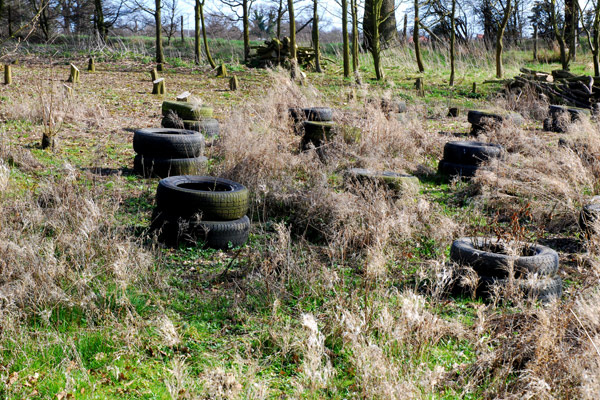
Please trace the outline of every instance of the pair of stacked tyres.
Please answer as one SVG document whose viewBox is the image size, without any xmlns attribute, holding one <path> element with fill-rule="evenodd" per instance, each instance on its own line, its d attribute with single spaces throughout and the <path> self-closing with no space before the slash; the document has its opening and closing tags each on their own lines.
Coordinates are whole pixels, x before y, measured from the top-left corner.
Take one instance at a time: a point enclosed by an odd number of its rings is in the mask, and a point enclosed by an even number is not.
<svg viewBox="0 0 600 400">
<path fill-rule="evenodd" d="M 594 196 L 591 201 L 584 205 L 580 211 L 579 220 L 579 225 L 584 234 L 589 238 L 593 235 L 600 233 L 598 229 L 598 221 L 600 221 L 600 196 Z"/>
<path fill-rule="evenodd" d="M 333 113 L 331 109 L 326 107 L 313 107 L 311 108 L 290 108 L 289 113 L 294 122 L 296 132 L 303 134 L 303 148 L 309 143 L 313 144 L 317 147 L 333 137 L 335 124 L 332 121 L 333 117 Z"/>
<path fill-rule="evenodd" d="M 478 279 L 476 294 L 482 297 L 491 297 L 494 287 L 505 287 L 512 283 L 517 290 L 523 295 L 545 302 L 560 298 L 563 290 L 562 280 L 557 274 L 559 266 L 559 257 L 555 250 L 548 247 L 536 244 L 527 244 L 502 241 L 494 238 L 476 237 L 466 237 L 455 240 L 451 246 L 450 257 L 451 261 L 461 266 L 469 266 L 476 272 Z M 509 254 L 508 248 L 520 248 L 518 255 Z M 513 272 L 512 281 L 508 274 L 511 268 Z"/>
<path fill-rule="evenodd" d="M 165 177 L 177 175 L 198 174 L 204 169 L 207 159 L 204 155 L 205 140 L 202 134 L 196 131 L 166 128 L 149 128 L 136 130 L 133 139 L 133 148 L 136 153 L 134 160 L 134 171 L 144 177 Z"/>
<path fill-rule="evenodd" d="M 362 168 L 351 168 L 346 171 L 346 175 L 351 181 L 355 181 L 360 183 L 365 182 L 380 183 L 385 185 L 390 189 L 400 192 L 406 192 L 415 191 L 418 189 L 419 181 L 417 177 L 407 174 L 390 171 L 378 171 Z"/>
<path fill-rule="evenodd" d="M 443 159 L 439 163 L 438 170 L 441 175 L 449 176 L 470 177 L 474 176 L 477 170 L 481 167 L 481 163 L 494 158 L 502 158 L 504 155 L 504 150 L 501 145 L 495 144 L 472 141 L 454 141 L 445 143 Z"/>
<path fill-rule="evenodd" d="M 549 117 L 543 121 L 543 127 L 544 131 L 563 133 L 565 132 L 568 124 L 583 120 L 586 116 L 590 116 L 591 114 L 590 110 L 575 107 L 571 107 L 556 105 L 549 105 Z"/>
<path fill-rule="evenodd" d="M 209 107 L 201 106 L 192 103 L 179 101 L 164 101 L 162 105 L 162 113 L 163 117 L 160 125 L 166 128 L 171 128 L 191 130 L 199 132 L 208 138 L 212 138 L 218 136 L 220 132 L 220 127 L 218 121 L 213 118 L 213 109 Z"/>
<path fill-rule="evenodd" d="M 172 246 L 202 242 L 208 247 L 218 249 L 226 249 L 243 245 L 247 242 L 250 228 L 250 221 L 247 215 L 249 204 L 249 193 L 246 187 L 236 182 L 221 178 L 202 176 L 174 176 L 160 180 L 156 195 L 156 206 L 152 218 L 151 229 L 157 233 L 160 241 Z"/>
</svg>

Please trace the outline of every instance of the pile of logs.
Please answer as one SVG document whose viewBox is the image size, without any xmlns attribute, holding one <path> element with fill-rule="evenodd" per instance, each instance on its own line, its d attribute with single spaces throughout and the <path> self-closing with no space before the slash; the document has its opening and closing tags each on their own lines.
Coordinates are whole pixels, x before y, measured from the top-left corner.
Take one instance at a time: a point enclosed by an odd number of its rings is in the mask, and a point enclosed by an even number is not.
<svg viewBox="0 0 600 400">
<path fill-rule="evenodd" d="M 256 67 L 262 68 L 281 65 L 290 58 L 290 49 L 291 49 L 289 37 L 285 37 L 281 40 L 275 38 L 265 41 L 263 46 L 251 46 L 251 52 L 248 59 L 249 66 Z M 308 47 L 300 47 L 296 46 L 296 49 L 298 64 L 304 67 L 308 67 L 312 66 L 315 56 L 314 48 Z"/>
<path fill-rule="evenodd" d="M 600 103 L 600 79 L 585 75 L 579 76 L 563 70 L 555 70 L 550 73 L 548 73 L 522 68 L 520 75 L 511 80 L 506 81 L 508 88 L 512 90 L 521 89 L 525 87 L 532 87 L 538 94 L 547 96 L 550 104 L 564 104 L 577 107 L 589 109 L 597 109 L 597 103 Z"/>
</svg>

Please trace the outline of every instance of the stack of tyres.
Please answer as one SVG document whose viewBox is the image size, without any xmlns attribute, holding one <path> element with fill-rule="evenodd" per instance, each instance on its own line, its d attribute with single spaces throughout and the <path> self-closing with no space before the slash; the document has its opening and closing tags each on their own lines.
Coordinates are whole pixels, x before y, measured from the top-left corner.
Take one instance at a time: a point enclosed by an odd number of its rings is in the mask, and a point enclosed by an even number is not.
<svg viewBox="0 0 600 400">
<path fill-rule="evenodd" d="M 563 289 L 562 279 L 557 275 L 559 264 L 559 257 L 556 251 L 548 247 L 537 244 L 527 244 L 501 241 L 494 238 L 476 237 L 466 237 L 455 240 L 451 247 L 450 260 L 459 265 L 471 267 L 476 273 L 479 279 L 475 294 L 484 297 L 492 296 L 494 286 L 504 288 L 512 282 L 516 290 L 523 295 L 546 302 L 561 297 Z M 519 255 L 510 255 L 508 249 L 508 248 L 521 248 Z M 512 269 L 512 281 L 508 272 Z"/>
<path fill-rule="evenodd" d="M 213 109 L 209 107 L 197 105 L 192 103 L 179 101 L 164 101 L 162 105 L 162 112 L 163 118 L 160 126 L 168 128 L 175 128 L 180 129 L 193 130 L 201 133 L 207 137 L 212 138 L 219 135 L 220 131 L 220 127 L 218 121 L 213 118 Z"/>
<path fill-rule="evenodd" d="M 449 176 L 472 177 L 481 166 L 481 163 L 493 158 L 502 158 L 504 151 L 502 146 L 495 144 L 485 143 L 473 141 L 454 141 L 445 143 L 444 150 L 444 154 L 443 158 L 439 163 L 438 170 L 440 174 Z"/>
<path fill-rule="evenodd" d="M 158 239 L 169 245 L 189 244 L 203 241 L 207 247 L 219 249 L 226 249 L 230 246 L 241 246 L 248 240 L 250 221 L 247 215 L 249 203 L 249 194 L 247 188 L 240 184 L 223 178 L 200 176 L 174 176 L 160 180 L 158 185 L 156 197 L 156 206 L 152 219 L 151 229 L 158 232 Z"/>
<path fill-rule="evenodd" d="M 557 105 L 549 105 L 549 118 L 546 118 L 543 122 L 544 131 L 548 131 L 560 133 L 566 132 L 568 124 L 583 120 L 586 116 L 590 116 L 591 114 L 590 110 L 574 107 L 569 107 Z"/>
<path fill-rule="evenodd" d="M 310 142 L 318 147 L 324 142 L 333 136 L 335 124 L 332 122 L 333 114 L 331 109 L 326 107 L 314 107 L 310 108 L 289 108 L 290 115 L 293 119 L 296 133 L 303 135 L 302 146 L 305 149 Z"/>
<path fill-rule="evenodd" d="M 491 130 L 498 129 L 503 124 L 508 121 L 515 125 L 523 125 L 524 121 L 523 117 L 519 114 L 515 112 L 508 112 L 496 113 L 484 111 L 470 110 L 467 116 L 468 122 L 472 124 L 471 135 L 477 135 L 491 129 Z"/>
<path fill-rule="evenodd" d="M 199 173 L 205 166 L 207 158 L 203 156 L 204 150 L 204 137 L 200 132 L 180 129 L 157 128 L 135 130 L 133 141 L 133 149 L 137 153 L 134 159 L 134 169 L 137 174 L 146 177 L 156 176 L 161 177 Z"/>
</svg>

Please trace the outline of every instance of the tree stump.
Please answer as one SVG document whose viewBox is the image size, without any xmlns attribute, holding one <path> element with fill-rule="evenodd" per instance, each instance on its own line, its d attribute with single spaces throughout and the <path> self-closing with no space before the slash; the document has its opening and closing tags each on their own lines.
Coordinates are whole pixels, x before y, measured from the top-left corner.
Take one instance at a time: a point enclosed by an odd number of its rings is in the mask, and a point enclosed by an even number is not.
<svg viewBox="0 0 600 400">
<path fill-rule="evenodd" d="M 452 117 L 455 118 L 459 116 L 460 115 L 460 111 L 458 107 L 451 107 L 449 108 L 448 117 Z"/>
<path fill-rule="evenodd" d="M 7 86 L 8 85 L 12 84 L 12 74 L 11 65 L 7 64 L 5 64 L 4 69 L 4 82 Z"/>
<path fill-rule="evenodd" d="M 217 77 L 227 77 L 228 75 L 227 70 L 225 64 L 221 64 L 218 68 Z"/>
<path fill-rule="evenodd" d="M 68 80 L 66 81 L 69 82 L 74 83 L 78 83 L 80 82 L 79 77 L 79 70 L 75 65 L 71 64 L 70 65 L 70 75 Z"/>
<path fill-rule="evenodd" d="M 93 58 L 89 58 L 87 71 L 91 73 L 95 73 L 96 72 L 95 67 L 95 62 Z"/>
<path fill-rule="evenodd" d="M 176 100 L 179 101 L 183 102 L 187 102 L 191 94 L 189 91 L 185 91 L 176 97 Z"/>
<path fill-rule="evenodd" d="M 415 82 L 415 86 L 418 96 L 424 97 L 425 93 L 424 91 L 424 87 L 423 78 L 417 78 Z"/>
<path fill-rule="evenodd" d="M 239 84 L 237 76 L 233 76 L 230 78 L 229 85 L 231 91 L 235 91 L 238 90 Z"/>
<path fill-rule="evenodd" d="M 473 82 L 472 87 L 472 93 L 475 94 L 477 93 L 477 86 L 476 82 Z"/>
<path fill-rule="evenodd" d="M 151 81 L 153 82 L 158 79 L 159 79 L 158 74 L 158 72 L 156 68 L 154 68 L 150 71 L 151 77 Z"/>
<path fill-rule="evenodd" d="M 166 93 L 165 82 L 164 78 L 160 78 L 154 81 L 153 82 L 153 87 L 152 94 L 157 95 L 165 95 Z"/>
<path fill-rule="evenodd" d="M 55 146 L 55 139 L 53 135 L 51 136 L 44 132 L 43 135 L 41 143 L 41 147 L 42 149 L 46 149 L 51 148 L 49 149 L 54 150 Z"/>
</svg>

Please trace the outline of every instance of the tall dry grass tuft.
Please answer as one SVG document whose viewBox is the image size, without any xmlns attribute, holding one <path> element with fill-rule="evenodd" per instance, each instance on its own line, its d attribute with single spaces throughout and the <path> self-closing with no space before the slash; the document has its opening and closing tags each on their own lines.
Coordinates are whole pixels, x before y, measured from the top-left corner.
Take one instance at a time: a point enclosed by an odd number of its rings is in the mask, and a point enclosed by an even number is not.
<svg viewBox="0 0 600 400">
<path fill-rule="evenodd" d="M 36 192 L 28 192 L 16 197 L 3 195 L 3 206 L 0 210 L 0 222 L 3 228 L 0 234 L 1 275 L 0 282 L 0 308 L 3 314 L 9 313 L 26 316 L 59 306 L 84 310 L 91 319 L 104 315 L 106 296 L 113 296 L 119 304 L 127 307 L 126 289 L 137 280 L 152 279 L 152 257 L 131 239 L 122 228 L 117 228 L 114 219 L 119 207 L 118 199 L 110 198 L 96 190 L 87 188 L 79 182 L 79 173 L 66 164 L 63 179 L 49 179 L 42 183 Z M 8 193 L 14 192 L 10 182 Z"/>
</svg>

